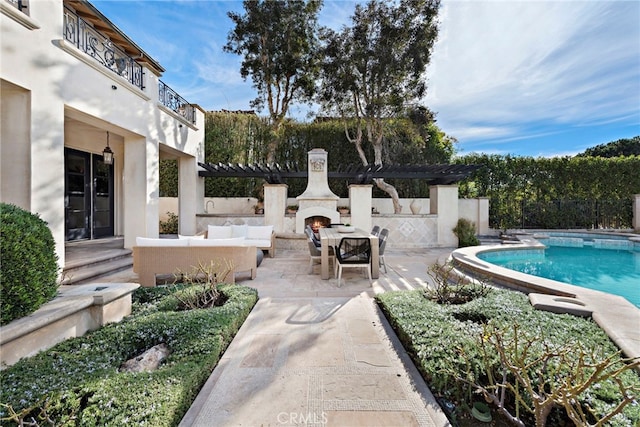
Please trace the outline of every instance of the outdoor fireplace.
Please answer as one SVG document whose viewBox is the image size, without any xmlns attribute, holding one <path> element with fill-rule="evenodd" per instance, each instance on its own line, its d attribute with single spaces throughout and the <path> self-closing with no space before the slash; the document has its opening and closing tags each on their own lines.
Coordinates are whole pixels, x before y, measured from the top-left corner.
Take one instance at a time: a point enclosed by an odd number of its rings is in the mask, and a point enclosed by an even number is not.
<svg viewBox="0 0 640 427">
<path fill-rule="evenodd" d="M 305 226 L 310 225 L 314 233 L 318 233 L 318 229 L 325 227 L 330 227 L 331 223 L 331 219 L 323 216 L 314 216 L 305 219 Z"/>
<path fill-rule="evenodd" d="M 297 197 L 299 208 L 296 214 L 296 233 L 304 233 L 304 229 L 307 224 L 312 223 L 319 222 L 319 226 L 327 226 L 331 224 L 340 222 L 340 215 L 337 209 L 337 204 L 339 197 L 332 192 L 328 186 L 327 169 L 328 165 L 327 160 L 327 152 L 323 149 L 312 149 L 308 154 L 308 182 L 306 190 L 301 195 Z M 321 222 L 319 218 L 324 218 Z"/>
</svg>

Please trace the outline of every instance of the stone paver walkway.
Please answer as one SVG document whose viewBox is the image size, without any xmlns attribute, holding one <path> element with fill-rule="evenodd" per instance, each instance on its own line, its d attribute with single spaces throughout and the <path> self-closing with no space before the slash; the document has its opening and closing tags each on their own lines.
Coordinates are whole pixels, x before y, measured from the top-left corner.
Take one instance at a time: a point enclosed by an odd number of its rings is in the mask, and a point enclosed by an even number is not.
<svg viewBox="0 0 640 427">
<path fill-rule="evenodd" d="M 240 283 L 259 289 L 260 299 L 179 426 L 445 426 L 450 424 L 405 353 L 373 300 L 375 293 L 391 290 L 425 287 L 427 266 L 445 258 L 451 250 L 433 250 L 386 252 L 387 272 L 372 284 L 356 271 L 347 272 L 341 288 L 337 288 L 335 279 L 321 281 L 317 265 L 313 274 L 308 274 L 308 258 L 304 252 L 280 250 L 275 259 L 265 258 L 254 281 L 247 280 Z"/>
</svg>

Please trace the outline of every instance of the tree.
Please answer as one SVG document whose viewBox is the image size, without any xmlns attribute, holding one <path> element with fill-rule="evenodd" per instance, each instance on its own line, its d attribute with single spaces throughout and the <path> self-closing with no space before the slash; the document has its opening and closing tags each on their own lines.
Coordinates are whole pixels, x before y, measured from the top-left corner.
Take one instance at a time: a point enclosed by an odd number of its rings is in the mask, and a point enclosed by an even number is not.
<svg viewBox="0 0 640 427">
<path fill-rule="evenodd" d="M 332 114 L 338 113 L 344 120 L 347 139 L 354 145 L 363 164 L 369 164 L 363 144 L 365 134 L 372 147 L 375 166 L 383 164 L 383 141 L 385 137 L 385 120 L 405 112 L 409 106 L 414 105 L 424 96 L 426 89 L 425 69 L 429 62 L 433 45 L 437 36 L 437 16 L 440 0 L 401 0 L 394 2 L 371 0 L 365 5 L 357 5 L 352 19 L 352 27 L 345 27 L 339 32 L 323 28 L 324 56 L 325 60 L 322 69 L 322 87 L 319 100 L 325 112 Z M 376 179 L 375 184 L 392 197 L 396 214 L 402 210 L 396 189 L 381 179 Z M 350 132 L 347 127 L 347 120 L 356 120 L 356 131 Z"/>
<path fill-rule="evenodd" d="M 623 156 L 640 155 L 640 136 L 634 136 L 636 137 L 625 139 L 620 139 L 616 141 L 605 144 L 598 145 L 588 149 L 583 153 L 577 156 L 608 157 L 616 157 Z"/>
<path fill-rule="evenodd" d="M 275 153 L 280 140 L 280 130 L 292 103 L 297 101 L 310 102 L 315 92 L 315 83 L 318 71 L 317 55 L 319 50 L 317 15 L 322 5 L 322 0 L 281 0 L 277 1 L 261 0 L 244 0 L 243 5 L 245 11 L 243 15 L 233 12 L 227 13 L 236 26 L 228 35 L 227 43 L 224 47 L 225 51 L 244 56 L 240 72 L 244 80 L 250 75 L 258 94 L 257 98 L 251 102 L 251 106 L 261 111 L 266 104 L 273 133 L 267 152 L 267 163 L 274 163 Z"/>
</svg>

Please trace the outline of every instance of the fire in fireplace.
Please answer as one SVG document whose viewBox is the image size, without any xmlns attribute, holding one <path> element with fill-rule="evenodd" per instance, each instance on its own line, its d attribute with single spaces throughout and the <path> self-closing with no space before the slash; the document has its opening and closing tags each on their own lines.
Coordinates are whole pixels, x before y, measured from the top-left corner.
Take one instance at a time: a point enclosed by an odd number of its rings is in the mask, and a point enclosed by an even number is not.
<svg viewBox="0 0 640 427">
<path fill-rule="evenodd" d="M 313 216 L 305 219 L 305 227 L 307 226 L 306 225 L 310 225 L 314 233 L 318 233 L 319 228 L 325 227 L 329 227 L 331 224 L 331 219 L 323 216 Z"/>
</svg>

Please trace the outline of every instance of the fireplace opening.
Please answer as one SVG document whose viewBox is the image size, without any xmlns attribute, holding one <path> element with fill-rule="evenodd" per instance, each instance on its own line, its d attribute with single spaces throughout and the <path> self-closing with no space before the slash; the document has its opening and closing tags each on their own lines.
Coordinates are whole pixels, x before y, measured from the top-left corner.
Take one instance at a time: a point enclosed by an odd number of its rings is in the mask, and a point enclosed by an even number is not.
<svg viewBox="0 0 640 427">
<path fill-rule="evenodd" d="M 305 226 L 310 225 L 314 233 L 318 233 L 319 228 L 326 227 L 330 227 L 331 223 L 331 219 L 323 216 L 313 216 L 305 219 Z"/>
</svg>

